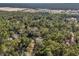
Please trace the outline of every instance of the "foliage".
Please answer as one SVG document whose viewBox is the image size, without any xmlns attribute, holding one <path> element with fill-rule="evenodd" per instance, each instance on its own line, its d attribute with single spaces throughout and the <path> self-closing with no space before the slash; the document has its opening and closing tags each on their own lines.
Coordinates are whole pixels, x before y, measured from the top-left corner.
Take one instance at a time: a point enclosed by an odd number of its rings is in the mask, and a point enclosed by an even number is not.
<svg viewBox="0 0 79 59">
<path fill-rule="evenodd" d="M 79 16 L 79 15 L 65 14 L 57 14 L 45 13 L 39 12 L 41 13 L 33 13 L 17 12 L 19 11 L 15 12 L 8 12 L 0 11 L 0 55 L 11 56 L 9 55 L 17 56 L 21 55 L 26 56 L 28 51 L 27 50 L 28 45 L 30 44 L 33 39 L 35 42 L 35 46 L 34 46 L 32 55 L 41 56 L 67 56 L 67 55 L 70 56 L 75 55 L 75 56 L 79 55 L 79 42 L 78 44 L 79 38 L 79 24 L 78 20 L 74 20 L 74 17 Z M 69 46 L 62 42 L 64 42 L 70 35 L 71 37 L 70 32 L 73 32 L 75 37 L 76 40 L 77 38 L 77 40 L 76 44 L 72 45 Z"/>
</svg>

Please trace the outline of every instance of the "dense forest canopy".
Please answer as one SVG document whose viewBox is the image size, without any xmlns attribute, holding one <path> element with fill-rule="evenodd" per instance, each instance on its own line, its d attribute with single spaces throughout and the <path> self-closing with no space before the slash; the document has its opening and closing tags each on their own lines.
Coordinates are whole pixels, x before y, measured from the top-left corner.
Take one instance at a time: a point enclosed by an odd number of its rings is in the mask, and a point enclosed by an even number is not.
<svg viewBox="0 0 79 59">
<path fill-rule="evenodd" d="M 0 11 L 0 55 L 9 56 L 25 56 L 29 55 L 36 56 L 75 56 L 79 55 L 79 19 L 79 15 L 63 14 L 54 14 L 48 13 L 44 12 L 46 13 L 41 12 L 37 13 L 19 12 L 18 10 L 18 12 L 14 12 Z"/>
</svg>

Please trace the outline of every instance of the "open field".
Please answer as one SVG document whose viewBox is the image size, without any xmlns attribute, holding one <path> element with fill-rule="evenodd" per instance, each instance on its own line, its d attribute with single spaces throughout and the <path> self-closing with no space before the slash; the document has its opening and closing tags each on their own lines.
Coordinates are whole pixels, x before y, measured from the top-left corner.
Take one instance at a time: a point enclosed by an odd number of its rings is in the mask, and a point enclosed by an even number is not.
<svg viewBox="0 0 79 59">
<path fill-rule="evenodd" d="M 60 9 L 56 10 L 48 9 L 43 9 L 37 8 L 39 9 L 27 8 L 18 8 L 6 7 L 0 7 L 0 11 L 16 11 L 27 12 L 34 13 L 39 12 L 43 12 L 54 13 L 52 14 L 57 13 L 61 13 L 74 14 L 79 14 L 79 10 L 77 9 L 76 11 L 75 9 L 71 10 L 72 9 L 64 10 Z"/>
</svg>

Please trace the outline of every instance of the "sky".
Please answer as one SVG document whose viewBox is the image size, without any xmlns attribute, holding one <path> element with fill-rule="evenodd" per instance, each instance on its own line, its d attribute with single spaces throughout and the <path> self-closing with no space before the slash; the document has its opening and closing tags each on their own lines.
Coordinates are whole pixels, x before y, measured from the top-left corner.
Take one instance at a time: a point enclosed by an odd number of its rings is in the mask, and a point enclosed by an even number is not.
<svg viewBox="0 0 79 59">
<path fill-rule="evenodd" d="M 0 3 L 79 3 L 79 0 L 0 0 Z"/>
<path fill-rule="evenodd" d="M 74 9 L 72 8 L 76 9 L 79 9 L 79 3 L 0 3 L 0 7 L 12 7 L 25 8 L 37 8 L 50 9 L 55 9 L 53 8 L 58 9 L 59 8 L 64 9 L 68 9 L 66 8 L 71 9 L 69 8 Z"/>
</svg>

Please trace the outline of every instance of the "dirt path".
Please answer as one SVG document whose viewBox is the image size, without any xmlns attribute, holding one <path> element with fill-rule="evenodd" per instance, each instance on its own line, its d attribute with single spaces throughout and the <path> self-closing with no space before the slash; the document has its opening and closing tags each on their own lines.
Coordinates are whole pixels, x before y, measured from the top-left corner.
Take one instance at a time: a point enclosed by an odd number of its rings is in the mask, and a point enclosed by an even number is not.
<svg viewBox="0 0 79 59">
<path fill-rule="evenodd" d="M 33 39 L 28 46 L 27 49 L 27 56 L 32 56 L 34 47 L 35 45 L 35 41 Z"/>
</svg>

